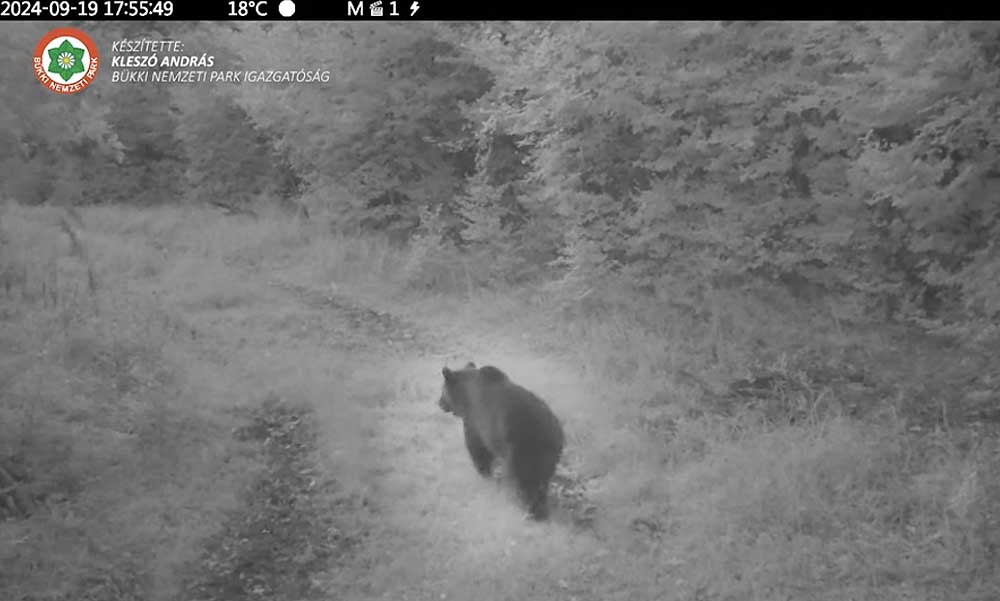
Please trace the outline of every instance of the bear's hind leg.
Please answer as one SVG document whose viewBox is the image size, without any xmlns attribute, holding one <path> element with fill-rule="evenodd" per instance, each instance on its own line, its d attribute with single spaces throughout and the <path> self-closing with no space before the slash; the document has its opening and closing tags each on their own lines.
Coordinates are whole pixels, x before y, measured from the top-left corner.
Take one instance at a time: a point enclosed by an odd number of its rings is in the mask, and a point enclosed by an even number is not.
<svg viewBox="0 0 1000 601">
<path fill-rule="evenodd" d="M 522 453 L 515 453 L 512 459 L 512 469 L 522 501 L 526 506 L 532 519 L 540 521 L 547 519 L 549 515 L 548 500 L 548 494 L 549 482 L 555 471 L 555 464 L 547 454 Z"/>
<path fill-rule="evenodd" d="M 477 472 L 484 477 L 488 477 L 492 474 L 492 469 L 495 457 L 484 444 L 481 438 L 467 421 L 464 426 L 465 438 L 466 446 Z"/>
<path fill-rule="evenodd" d="M 537 521 L 545 521 L 549 516 L 549 510 L 547 497 L 548 489 L 548 485 L 539 485 L 530 495 L 526 500 L 530 518 Z"/>
</svg>

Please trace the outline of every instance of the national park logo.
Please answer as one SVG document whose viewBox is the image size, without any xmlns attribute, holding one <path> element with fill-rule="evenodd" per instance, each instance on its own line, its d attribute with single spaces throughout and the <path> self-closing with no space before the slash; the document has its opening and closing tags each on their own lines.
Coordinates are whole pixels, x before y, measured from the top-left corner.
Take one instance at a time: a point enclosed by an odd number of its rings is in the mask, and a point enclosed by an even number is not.
<svg viewBox="0 0 1000 601">
<path fill-rule="evenodd" d="M 61 94 L 74 94 L 86 89 L 95 79 L 99 67 L 100 59 L 96 45 L 88 35 L 76 29 L 70 28 L 57 28 L 46 34 L 36 45 L 33 55 L 33 67 L 35 75 L 44 86 L 54 92 Z"/>
</svg>

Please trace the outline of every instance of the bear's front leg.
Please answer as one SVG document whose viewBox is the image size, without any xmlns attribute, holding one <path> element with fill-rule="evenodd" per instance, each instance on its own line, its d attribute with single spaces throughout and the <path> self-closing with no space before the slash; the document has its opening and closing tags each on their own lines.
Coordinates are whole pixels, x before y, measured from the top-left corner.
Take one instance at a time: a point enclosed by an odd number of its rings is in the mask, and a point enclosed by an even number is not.
<svg viewBox="0 0 1000 601">
<path fill-rule="evenodd" d="M 492 473 L 492 469 L 495 457 L 484 444 L 481 438 L 470 424 L 468 420 L 464 420 L 464 429 L 466 446 L 476 469 L 479 474 L 485 477 L 489 477 Z"/>
</svg>

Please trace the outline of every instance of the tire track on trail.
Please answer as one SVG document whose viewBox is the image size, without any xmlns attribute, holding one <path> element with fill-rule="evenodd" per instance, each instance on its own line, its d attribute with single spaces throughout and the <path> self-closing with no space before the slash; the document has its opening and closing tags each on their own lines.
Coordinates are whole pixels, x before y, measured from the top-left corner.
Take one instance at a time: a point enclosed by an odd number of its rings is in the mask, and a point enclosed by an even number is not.
<svg viewBox="0 0 1000 601">
<path fill-rule="evenodd" d="M 460 331 L 430 331 L 390 312 L 377 309 L 353 297 L 292 283 L 271 281 L 269 285 L 282 290 L 308 310 L 322 312 L 328 324 L 338 324 L 321 343 L 350 352 L 351 378 L 342 384 L 371 419 L 365 456 L 353 458 L 365 466 L 367 491 L 376 516 L 366 527 L 365 543 L 354 549 L 350 561 L 317 577 L 323 589 L 340 598 L 387 599 L 459 599 L 485 595 L 489 598 L 598 598 L 591 583 L 605 567 L 606 547 L 589 527 L 592 507 L 586 507 L 579 481 L 562 468 L 553 484 L 554 519 L 543 524 L 527 521 L 517 499 L 501 480 L 485 481 L 470 467 L 459 422 L 439 410 L 435 401 L 440 391 L 440 369 L 444 363 L 463 362 L 483 352 L 474 336 L 464 339 Z"/>
<path fill-rule="evenodd" d="M 241 495 L 238 508 L 230 514 L 218 531 L 203 541 L 201 555 L 187 566 L 181 597 L 186 601 L 228 601 L 260 599 L 291 601 L 337 598 L 369 598 L 374 593 L 364 577 L 374 557 L 361 550 L 382 518 L 371 499 L 379 496 L 378 474 L 387 471 L 379 459 L 369 461 L 381 446 L 377 429 L 360 426 L 374 452 L 352 453 L 335 461 L 331 470 L 320 455 L 330 447 L 323 438 L 337 438 L 345 426 L 331 423 L 338 415 L 324 414 L 322 397 L 298 402 L 272 390 L 255 406 L 241 412 L 248 423 L 232 432 L 236 440 L 255 449 L 261 468 Z M 231 330 L 240 330 L 240 349 L 256 347 L 266 356 L 327 355 L 347 378 L 339 382 L 341 398 L 357 397 L 360 404 L 388 405 L 391 398 L 372 403 L 369 380 L 349 377 L 364 365 L 390 362 L 436 344 L 430 337 L 393 315 L 367 308 L 347 297 L 335 296 L 287 282 L 267 281 L 266 288 L 282 291 L 276 304 L 256 308 L 237 325 L 226 319 L 205 326 L 204 335 L 232 341 Z M 339 470 L 360 471 L 371 486 L 346 485 Z M 321 379 L 317 369 L 307 366 L 300 377 Z M 252 351 L 235 350 L 237 358 Z M 276 305 L 284 309 L 278 314 L 270 309 Z"/>
<path fill-rule="evenodd" d="M 279 381 L 246 407 L 234 409 L 246 423 L 231 433 L 240 449 L 256 458 L 259 468 L 239 496 L 238 508 L 230 512 L 219 530 L 203 540 L 200 556 L 189 562 L 177 601 L 241 601 L 245 600 L 296 601 L 330 599 L 330 592 L 319 585 L 318 575 L 351 565 L 353 552 L 364 544 L 373 509 L 364 490 L 344 482 L 341 473 L 323 467 L 324 438 L 333 435 L 317 410 L 321 401 L 286 389 Z M 293 362 L 305 354 L 320 355 L 332 350 L 331 359 L 350 357 L 365 347 L 363 342 L 385 327 L 397 327 L 386 323 L 383 316 L 343 303 L 333 303 L 303 289 L 275 286 L 285 293 L 264 306 L 254 306 L 249 315 L 216 317 L 202 321 L 200 341 L 213 338 L 228 347 L 226 365 L 246 364 L 244 372 L 267 371 L 267 357 L 289 356 Z M 300 377 L 321 380 L 323 375 L 313 366 L 307 365 Z M 273 306 L 291 307 L 290 312 L 275 314 Z M 292 325 L 308 325 L 304 335 Z M 267 382 L 269 373 L 257 378 Z M 239 342 L 232 333 L 239 332 Z"/>
<path fill-rule="evenodd" d="M 344 322 L 349 327 L 338 331 L 333 340 L 335 345 L 346 350 L 375 352 L 383 354 L 396 352 L 403 353 L 423 349 L 434 354 L 443 354 L 444 343 L 441 338 L 436 339 L 412 324 L 390 313 L 363 306 L 352 297 L 311 288 L 298 284 L 277 280 L 271 280 L 267 282 L 271 288 L 283 291 L 303 306 L 313 310 L 330 311 L 328 315 Z M 386 348 L 375 346 L 373 342 L 385 343 Z"/>
<path fill-rule="evenodd" d="M 247 423 L 231 433 L 239 445 L 257 458 L 260 468 L 240 496 L 238 508 L 230 513 L 219 530 L 203 541 L 200 557 L 189 563 L 179 601 L 235 601 L 251 600 L 298 601 L 334 598 L 318 577 L 325 572 L 350 572 L 364 569 L 354 565 L 355 551 L 365 542 L 370 524 L 377 520 L 366 489 L 347 483 L 338 469 L 325 465 L 323 454 L 330 454 L 327 438 L 336 438 L 341 431 L 322 410 L 324 399 L 283 389 L 280 381 L 257 402 L 251 402 L 249 409 L 237 409 Z M 281 290 L 280 297 L 263 306 L 255 306 L 249 315 L 208 320 L 202 335 L 224 341 L 231 347 L 229 364 L 247 363 L 246 372 L 267 371 L 268 357 L 287 357 L 292 364 L 303 357 L 329 355 L 330 361 L 354 362 L 386 351 L 374 341 L 388 341 L 390 334 L 399 334 L 405 326 L 390 316 L 298 286 L 268 281 L 266 288 Z M 303 379 L 337 380 L 338 375 L 325 374 L 308 364 L 297 376 Z M 335 598 L 360 596 L 352 587 L 342 587 Z M 342 395 L 349 396 L 356 383 L 345 381 Z M 241 333 L 239 342 L 233 341 L 232 331 Z M 340 461 L 357 462 L 356 455 Z M 338 372 L 351 373 L 350 365 Z M 258 378 L 267 382 L 269 373 Z"/>
<path fill-rule="evenodd" d="M 254 441 L 263 447 L 265 469 L 245 495 L 241 510 L 232 515 L 223 528 L 205 543 L 205 551 L 200 561 L 200 575 L 186 585 L 185 600 L 221 601 L 253 599 L 286 600 L 323 599 L 326 595 L 314 586 L 312 575 L 324 569 L 359 543 L 359 538 L 343 533 L 336 517 L 357 510 L 358 499 L 347 497 L 336 500 L 332 505 L 324 502 L 316 484 L 309 454 L 315 443 L 315 430 L 307 420 L 309 414 L 301 408 L 289 407 L 272 397 L 253 413 L 249 424 L 233 433 L 239 440 Z"/>
<path fill-rule="evenodd" d="M 603 568 L 604 547 L 589 529 L 572 527 L 573 479 L 564 477 L 555 496 L 554 520 L 544 525 L 526 521 L 514 497 L 496 481 L 485 481 L 469 467 L 458 421 L 437 409 L 441 364 L 467 360 L 468 345 L 452 332 L 435 333 L 391 313 L 377 310 L 350 296 L 271 279 L 265 287 L 279 292 L 272 306 L 280 308 L 241 322 L 242 335 L 262 342 L 264 354 L 302 359 L 296 377 L 331 384 L 333 389 L 314 393 L 307 403 L 295 404 L 275 394 L 249 415 L 250 423 L 234 435 L 261 447 L 265 467 L 242 499 L 241 507 L 218 534 L 207 541 L 203 557 L 186 589 L 189 600 L 272 599 L 282 601 L 331 599 L 462 599 L 476 595 L 491 598 L 597 598 L 591 583 Z M 321 364 L 336 363 L 334 376 L 322 373 Z M 341 445 L 341 438 L 359 438 L 356 444 Z"/>
</svg>

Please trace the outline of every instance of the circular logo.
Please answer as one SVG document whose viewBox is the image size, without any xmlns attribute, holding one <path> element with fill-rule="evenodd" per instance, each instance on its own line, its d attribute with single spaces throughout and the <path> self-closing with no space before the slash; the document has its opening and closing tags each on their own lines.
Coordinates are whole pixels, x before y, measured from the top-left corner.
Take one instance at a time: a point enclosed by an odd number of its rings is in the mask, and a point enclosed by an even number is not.
<svg viewBox="0 0 1000 601">
<path fill-rule="evenodd" d="M 52 91 L 61 94 L 75 94 L 85 89 L 93 82 L 99 68 L 100 58 L 96 46 L 91 38 L 81 31 L 71 28 L 57 28 L 46 34 L 36 45 L 33 55 L 33 70 L 40 83 Z"/>
</svg>

